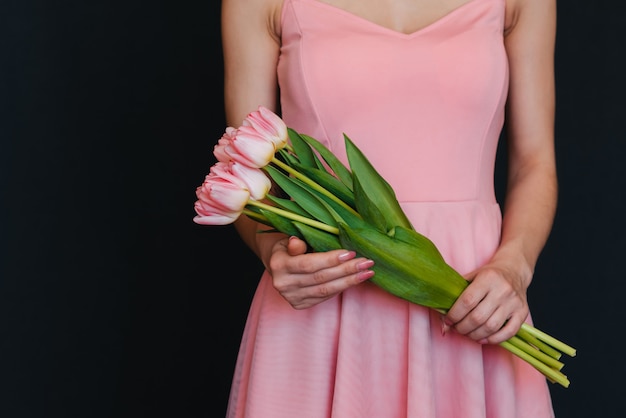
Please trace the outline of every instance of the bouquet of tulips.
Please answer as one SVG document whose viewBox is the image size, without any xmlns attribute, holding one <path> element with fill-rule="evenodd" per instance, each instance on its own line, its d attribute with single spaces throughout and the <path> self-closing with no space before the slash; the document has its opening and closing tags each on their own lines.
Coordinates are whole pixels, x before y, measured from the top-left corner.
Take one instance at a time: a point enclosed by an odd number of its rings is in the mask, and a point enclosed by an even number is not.
<svg viewBox="0 0 626 418">
<path fill-rule="evenodd" d="M 197 188 L 194 222 L 206 225 L 223 225 L 231 223 L 243 214 L 279 232 L 300 237 L 316 252 L 344 248 L 375 261 L 375 274 L 369 281 L 398 297 L 445 314 L 469 283 L 465 278 L 448 265 L 433 242 L 414 229 L 398 203 L 394 190 L 379 174 L 348 136 L 344 136 L 349 167 L 344 166 L 320 141 L 289 128 L 278 115 L 261 106 L 249 114 L 239 128 L 228 127 L 214 148 L 217 161 L 211 168 L 202 185 Z M 570 382 L 561 370 L 564 365 L 560 360 L 562 353 L 574 357 L 576 350 L 525 322 L 516 335 L 500 345 L 536 368 L 550 381 L 568 387 Z M 271 195 L 271 178 L 289 197 Z"/>
</svg>

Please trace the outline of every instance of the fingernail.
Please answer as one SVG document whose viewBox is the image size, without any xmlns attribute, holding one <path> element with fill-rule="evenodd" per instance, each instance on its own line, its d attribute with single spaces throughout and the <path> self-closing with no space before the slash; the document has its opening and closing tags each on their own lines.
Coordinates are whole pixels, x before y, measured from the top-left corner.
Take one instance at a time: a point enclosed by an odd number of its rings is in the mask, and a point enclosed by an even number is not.
<svg viewBox="0 0 626 418">
<path fill-rule="evenodd" d="M 362 282 L 374 276 L 375 272 L 372 270 L 364 270 L 366 271 L 361 271 L 358 273 L 357 274 L 357 281 L 358 279 L 361 283 Z"/>
<path fill-rule="evenodd" d="M 441 321 L 441 335 L 444 336 L 450 329 L 450 325 L 447 324 L 446 321 L 445 317 L 442 316 L 440 317 Z"/>
<path fill-rule="evenodd" d="M 360 261 L 357 265 L 357 269 L 360 270 L 365 270 L 373 266 L 375 261 L 367 259 L 369 260 Z"/>
<path fill-rule="evenodd" d="M 482 339 L 477 341 L 479 342 L 477 343 L 482 344 L 488 344 L 488 340 L 486 339 Z"/>
<path fill-rule="evenodd" d="M 346 261 L 351 259 L 355 257 L 356 255 L 357 254 L 353 251 L 347 251 L 347 252 L 340 254 L 338 257 L 340 261 Z"/>
</svg>

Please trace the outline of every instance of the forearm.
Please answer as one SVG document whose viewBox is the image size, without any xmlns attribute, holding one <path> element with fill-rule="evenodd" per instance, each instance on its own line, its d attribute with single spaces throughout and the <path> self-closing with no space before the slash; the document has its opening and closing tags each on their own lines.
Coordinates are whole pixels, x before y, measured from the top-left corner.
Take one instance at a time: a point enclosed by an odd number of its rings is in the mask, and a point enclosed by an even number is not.
<svg viewBox="0 0 626 418">
<path fill-rule="evenodd" d="M 273 0 L 222 0 L 222 37 L 224 56 L 224 96 L 226 121 L 229 126 L 238 127 L 247 115 L 262 105 L 273 111 L 277 109 L 277 92 L 278 88 L 276 70 L 280 45 L 279 39 L 273 31 L 273 23 L 279 16 Z M 260 229 L 270 228 L 243 215 L 233 224 L 245 243 L 261 260 L 267 266 L 274 243 L 285 235 L 277 233 L 258 233 Z"/>
<path fill-rule="evenodd" d="M 528 288 L 538 258 L 548 238 L 554 219 L 557 201 L 557 182 L 554 143 L 554 114 L 555 102 L 553 65 L 556 22 L 556 5 L 554 0 L 524 0 L 510 2 L 505 41 L 510 66 L 510 87 L 507 108 L 508 179 L 502 229 L 501 244 L 493 258 L 498 264 L 518 275 L 524 286 Z"/>
<path fill-rule="evenodd" d="M 509 267 L 515 269 L 524 279 L 524 283 L 527 288 L 530 284 L 537 260 L 546 243 L 553 225 L 557 202 L 557 180 L 554 163 L 550 160 L 529 164 L 525 167 L 516 169 L 510 176 L 504 208 L 501 243 L 492 260 L 506 263 Z"/>
<path fill-rule="evenodd" d="M 277 241 L 286 237 L 283 233 L 263 233 L 258 231 L 270 229 L 268 226 L 258 223 L 243 214 L 234 224 L 235 228 L 244 242 L 259 258 L 267 268 L 273 247 Z"/>
</svg>

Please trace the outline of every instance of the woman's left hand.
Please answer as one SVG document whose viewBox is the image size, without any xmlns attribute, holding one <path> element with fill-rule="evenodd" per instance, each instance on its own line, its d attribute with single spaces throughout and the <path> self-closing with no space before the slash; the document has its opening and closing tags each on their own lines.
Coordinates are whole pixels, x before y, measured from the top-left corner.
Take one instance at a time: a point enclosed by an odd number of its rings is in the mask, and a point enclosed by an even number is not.
<svg viewBox="0 0 626 418">
<path fill-rule="evenodd" d="M 458 332 L 482 344 L 497 344 L 507 340 L 515 335 L 528 316 L 529 310 L 527 299 L 527 283 L 531 282 L 521 274 L 496 262 L 492 262 L 465 276 L 471 283 L 459 297 L 444 317 L 444 329 L 452 327 Z"/>
</svg>

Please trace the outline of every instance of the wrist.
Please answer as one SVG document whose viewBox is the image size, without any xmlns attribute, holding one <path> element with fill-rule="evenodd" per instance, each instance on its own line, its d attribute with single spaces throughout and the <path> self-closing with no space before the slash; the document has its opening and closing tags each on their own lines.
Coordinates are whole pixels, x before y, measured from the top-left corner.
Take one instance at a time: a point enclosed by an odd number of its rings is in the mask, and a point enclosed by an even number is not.
<svg viewBox="0 0 626 418">
<path fill-rule="evenodd" d="M 535 264 L 535 260 L 531 260 L 524 252 L 520 245 L 516 245 L 513 243 L 508 243 L 508 244 L 500 246 L 492 258 L 490 264 L 496 265 L 505 270 L 512 272 L 517 277 L 518 277 L 524 288 L 528 288 L 530 285 L 534 274 Z"/>
<path fill-rule="evenodd" d="M 255 240 L 256 243 L 257 255 L 267 270 L 269 269 L 270 261 L 271 257 L 275 250 L 276 243 L 281 240 L 287 238 L 287 235 L 279 232 L 257 232 Z"/>
</svg>

